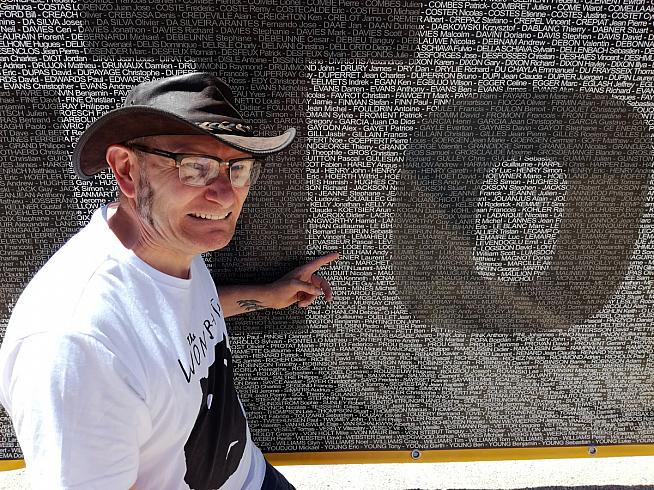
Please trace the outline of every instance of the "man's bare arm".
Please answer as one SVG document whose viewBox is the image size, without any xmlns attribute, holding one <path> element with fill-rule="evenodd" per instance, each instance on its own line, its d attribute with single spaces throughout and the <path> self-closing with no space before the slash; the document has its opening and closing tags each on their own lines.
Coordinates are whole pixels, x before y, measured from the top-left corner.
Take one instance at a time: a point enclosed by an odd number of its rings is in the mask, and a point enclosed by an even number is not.
<svg viewBox="0 0 654 490">
<path fill-rule="evenodd" d="M 254 285 L 219 286 L 218 290 L 225 317 L 268 308 L 280 309 L 295 304 L 301 307 L 306 307 L 313 303 L 320 295 L 324 295 L 326 301 L 331 301 L 333 296 L 331 287 L 328 281 L 316 274 L 319 268 L 330 263 L 339 258 L 339 254 L 334 252 L 309 262 L 291 271 L 278 280 L 270 284 Z"/>
</svg>

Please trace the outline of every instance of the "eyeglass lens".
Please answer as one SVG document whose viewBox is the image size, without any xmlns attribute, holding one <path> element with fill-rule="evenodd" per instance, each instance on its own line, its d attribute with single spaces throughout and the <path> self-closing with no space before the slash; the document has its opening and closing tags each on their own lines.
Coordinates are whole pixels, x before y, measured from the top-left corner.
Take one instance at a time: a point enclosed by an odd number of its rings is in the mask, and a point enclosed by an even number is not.
<svg viewBox="0 0 654 490">
<path fill-rule="evenodd" d="M 186 185 L 195 186 L 203 186 L 208 185 L 214 181 L 219 177 L 221 170 L 221 165 L 215 160 L 202 157 L 186 157 L 180 162 L 179 173 L 180 180 Z M 260 162 L 255 159 L 243 159 L 231 163 L 229 167 L 229 175 L 232 186 L 240 188 L 249 185 L 253 185 L 256 181 L 259 175 L 261 168 Z"/>
</svg>

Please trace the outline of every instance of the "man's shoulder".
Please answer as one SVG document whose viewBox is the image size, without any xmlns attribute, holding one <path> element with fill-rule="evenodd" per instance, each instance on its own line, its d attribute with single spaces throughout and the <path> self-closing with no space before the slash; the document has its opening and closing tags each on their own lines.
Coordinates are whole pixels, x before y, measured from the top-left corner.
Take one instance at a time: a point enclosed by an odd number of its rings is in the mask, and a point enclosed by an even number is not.
<svg viewBox="0 0 654 490">
<path fill-rule="evenodd" d="M 89 232 L 88 225 L 60 248 L 32 278 L 22 293 L 13 309 L 7 334 L 25 336 L 42 331 L 49 331 L 59 328 L 64 324 L 68 327 L 74 326 L 73 319 L 92 297 L 99 297 L 99 292 L 114 288 L 122 279 L 124 272 L 119 260 L 99 235 Z M 96 313 L 101 316 L 115 311 L 114 307 L 108 303 L 104 309 L 102 305 L 107 300 L 106 296 L 96 303 Z"/>
<path fill-rule="evenodd" d="M 19 298 L 13 309 L 0 350 L 0 373 L 11 367 L 13 359 L 21 352 L 24 359 L 31 352 L 57 353 L 63 355 L 70 349 L 74 350 L 83 348 L 90 352 L 103 352 L 105 357 L 112 357 L 132 367 L 139 366 L 138 339 L 120 298 L 124 296 L 118 288 L 123 288 L 125 268 L 116 257 L 103 251 L 101 245 L 96 249 L 89 249 L 86 237 L 77 235 L 61 248 L 32 279 Z M 42 365 L 57 358 L 56 354 L 48 357 L 44 353 Z"/>
</svg>

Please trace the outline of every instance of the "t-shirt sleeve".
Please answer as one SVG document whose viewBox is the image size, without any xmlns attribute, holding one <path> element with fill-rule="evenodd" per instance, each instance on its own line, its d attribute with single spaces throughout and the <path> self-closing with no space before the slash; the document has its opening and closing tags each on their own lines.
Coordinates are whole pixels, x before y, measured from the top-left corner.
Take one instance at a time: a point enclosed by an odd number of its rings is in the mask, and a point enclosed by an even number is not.
<svg viewBox="0 0 654 490">
<path fill-rule="evenodd" d="M 150 431 L 151 424 L 143 393 L 139 393 L 138 383 L 123 361 L 93 337 L 77 334 L 60 336 L 41 334 L 23 339 L 15 357 L 9 393 L 12 419 L 26 462 L 28 475 L 34 488 L 127 489 L 136 481 L 139 458 L 139 446 Z"/>
</svg>

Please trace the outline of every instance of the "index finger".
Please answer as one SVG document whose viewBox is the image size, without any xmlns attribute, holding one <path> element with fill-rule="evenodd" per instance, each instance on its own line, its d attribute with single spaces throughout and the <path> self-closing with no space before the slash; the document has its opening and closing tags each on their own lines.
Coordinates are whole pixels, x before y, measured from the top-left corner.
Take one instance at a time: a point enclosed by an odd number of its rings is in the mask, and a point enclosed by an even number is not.
<svg viewBox="0 0 654 490">
<path fill-rule="evenodd" d="M 300 268 L 304 271 L 309 271 L 312 273 L 316 271 L 321 267 L 330 263 L 338 259 L 340 256 L 339 252 L 333 252 L 326 255 L 317 258 L 307 263 Z"/>
</svg>

